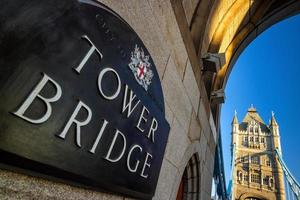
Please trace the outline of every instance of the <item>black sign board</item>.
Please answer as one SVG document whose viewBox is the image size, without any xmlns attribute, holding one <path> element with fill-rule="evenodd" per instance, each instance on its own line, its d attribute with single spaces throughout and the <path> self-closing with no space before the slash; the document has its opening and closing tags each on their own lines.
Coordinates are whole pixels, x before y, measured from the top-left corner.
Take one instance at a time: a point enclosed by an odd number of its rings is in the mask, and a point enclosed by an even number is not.
<svg viewBox="0 0 300 200">
<path fill-rule="evenodd" d="M 85 0 L 55 0 L 49 1 L 31 0 L 27 1 L 17 0 L 2 1 L 4 6 L 0 6 L 0 166 L 17 169 L 22 171 L 65 181 L 83 186 L 127 195 L 144 199 L 151 199 L 155 191 L 170 127 L 165 119 L 164 102 L 160 81 L 151 56 L 136 33 L 122 18 L 105 6 L 95 1 Z"/>
</svg>

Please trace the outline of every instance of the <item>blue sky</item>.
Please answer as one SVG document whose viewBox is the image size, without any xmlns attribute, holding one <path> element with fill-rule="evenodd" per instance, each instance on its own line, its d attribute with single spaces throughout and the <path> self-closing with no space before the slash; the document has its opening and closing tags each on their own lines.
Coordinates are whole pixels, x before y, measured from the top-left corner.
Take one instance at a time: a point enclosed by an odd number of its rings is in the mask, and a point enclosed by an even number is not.
<svg viewBox="0 0 300 200">
<path fill-rule="evenodd" d="M 237 61 L 231 73 L 225 90 L 226 98 L 224 105 L 222 106 L 221 121 L 221 128 L 223 144 L 224 164 L 227 184 L 230 178 L 230 172 L 231 168 L 230 164 L 231 122 L 234 114 L 234 110 L 237 110 L 239 122 L 242 121 L 248 108 L 252 103 L 267 124 L 271 116 L 271 111 L 275 111 L 275 116 L 280 127 L 281 141 L 283 156 L 286 163 L 298 182 L 300 182 L 300 84 L 300 14 L 275 24 L 260 35 L 246 48 Z"/>
</svg>

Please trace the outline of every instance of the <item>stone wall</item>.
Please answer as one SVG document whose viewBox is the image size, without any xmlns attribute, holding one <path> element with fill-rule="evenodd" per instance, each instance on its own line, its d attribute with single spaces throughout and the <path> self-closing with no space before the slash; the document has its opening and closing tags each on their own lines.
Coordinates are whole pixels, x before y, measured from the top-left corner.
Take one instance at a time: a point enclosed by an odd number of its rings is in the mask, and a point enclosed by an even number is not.
<svg viewBox="0 0 300 200">
<path fill-rule="evenodd" d="M 300 12 L 300 2 L 292 0 L 288 1 L 255 1 L 251 0 L 243 1 L 221 0 L 106 0 L 98 0 L 123 17 L 137 33 L 143 41 L 151 55 L 157 68 L 162 85 L 165 99 L 166 116 L 171 128 L 158 183 L 154 199 L 162 200 L 175 199 L 182 175 L 191 157 L 196 156 L 198 160 L 200 184 L 198 190 L 200 194 L 200 199 L 210 199 L 212 177 L 214 162 L 214 156 L 219 127 L 220 105 L 210 105 L 208 92 L 224 88 L 234 62 L 245 47 L 264 30 L 273 24 L 289 16 Z M 121 196 L 97 192 L 43 179 L 4 170 L 0 170 L 0 199 L 128 199 Z M 219 72 L 210 76 L 206 76 L 201 73 L 202 65 L 200 57 L 208 52 L 213 53 L 225 53 L 227 62 Z"/>
<path fill-rule="evenodd" d="M 151 55 L 157 68 L 161 81 L 165 100 L 166 116 L 171 128 L 155 195 L 153 199 L 161 200 L 176 199 L 177 190 L 186 166 L 190 158 L 195 154 L 199 156 L 200 176 L 200 188 L 199 188 L 201 199 L 210 199 L 212 175 L 213 171 L 216 140 L 216 132 L 203 85 L 197 83 L 193 69 L 170 1 L 162 0 L 128 0 L 124 1 L 112 0 L 99 0 L 104 4 L 112 9 L 128 22 L 137 33 L 143 41 Z M 0 199 L 103 199 L 122 200 L 127 198 L 116 195 L 107 194 L 84 189 L 57 182 L 50 181 L 13 172 L 2 170 L 0 172 Z"/>
</svg>

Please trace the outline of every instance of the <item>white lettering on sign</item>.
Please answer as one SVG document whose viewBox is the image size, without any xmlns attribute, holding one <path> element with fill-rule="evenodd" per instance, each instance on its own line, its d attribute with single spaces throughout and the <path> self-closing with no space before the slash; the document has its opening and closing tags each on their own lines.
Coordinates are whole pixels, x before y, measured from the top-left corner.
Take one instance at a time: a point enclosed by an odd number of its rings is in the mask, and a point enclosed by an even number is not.
<svg viewBox="0 0 300 200">
<path fill-rule="evenodd" d="M 118 74 L 114 69 L 110 68 L 107 68 L 103 69 L 100 73 L 98 77 L 98 88 L 101 94 L 104 98 L 109 100 L 113 100 L 119 95 L 121 88 L 121 82 L 120 78 Z M 115 93 L 109 96 L 105 94 L 104 93 L 102 87 L 102 83 L 101 85 L 103 77 L 107 72 L 111 72 L 115 75 L 118 82 L 118 85 L 116 90 Z"/>
<path fill-rule="evenodd" d="M 121 114 L 125 114 L 127 118 L 131 117 L 134 112 L 140 112 L 136 114 L 140 117 L 139 118 L 135 127 L 154 143 L 155 139 L 155 134 L 158 129 L 158 122 L 153 116 L 150 120 L 150 112 L 141 102 L 133 91 L 131 90 L 127 84 L 122 84 L 120 77 L 116 70 L 110 67 L 107 67 L 100 70 L 97 81 L 97 86 L 101 96 L 104 99 L 112 101 L 118 98 L 121 91 L 122 86 L 124 86 L 124 94 L 121 109 Z M 19 117 L 33 124 L 40 124 L 46 122 L 52 114 L 52 108 L 51 103 L 58 101 L 62 95 L 62 90 L 60 85 L 46 74 L 43 74 L 42 78 L 28 96 L 23 103 L 14 114 Z M 148 170 L 151 166 L 150 160 L 154 157 L 149 152 L 143 151 L 143 147 L 141 145 L 135 144 L 128 148 L 128 153 L 126 158 L 125 154 L 128 140 L 122 132 L 115 127 L 114 134 L 112 137 L 112 141 L 103 157 L 106 161 L 113 163 L 119 162 L 122 158 L 126 159 L 126 166 L 124 166 L 129 172 L 136 173 L 143 178 L 147 179 L 150 174 Z M 90 107 L 86 104 L 79 100 L 73 112 L 65 124 L 61 132 L 57 136 L 62 139 L 65 139 L 70 130 L 71 126 L 75 124 L 75 142 L 78 147 L 81 148 L 81 130 L 83 126 L 88 126 L 93 116 L 93 113 Z M 46 106 L 46 110 L 41 117 L 37 119 L 33 119 L 25 115 L 26 112 L 35 99 L 40 99 Z M 101 144 L 99 143 L 107 141 L 101 140 L 108 127 L 109 121 L 103 118 L 103 122 L 100 129 L 92 142 L 91 148 L 87 151 L 95 155 L 97 147 Z M 89 38 L 86 35 L 81 37 L 88 41 L 91 46 L 90 50 L 87 53 L 75 70 L 79 74 L 93 53 L 96 52 L 102 60 L 103 55 L 97 48 Z M 111 73 L 117 81 L 117 87 L 111 91 L 105 90 L 104 86 L 107 85 L 105 77 L 109 73 Z M 54 86 L 55 94 L 53 97 L 46 97 L 41 95 L 41 92 L 47 83 Z M 143 161 L 137 158 L 136 154 L 145 155 L 145 160 Z M 140 170 L 138 170 L 140 165 L 142 166 Z M 139 105 L 141 109 L 137 109 Z M 109 133 L 112 131 L 107 131 Z"/>
<path fill-rule="evenodd" d="M 150 168 L 151 164 L 148 162 L 150 157 L 152 159 L 153 156 L 149 153 L 147 152 L 143 167 L 142 171 L 140 175 L 142 176 L 140 177 L 146 178 L 144 179 L 148 178 L 148 174 L 145 174 L 145 170 L 147 168 L 145 167 Z"/>
<path fill-rule="evenodd" d="M 137 123 L 136 128 L 142 132 L 144 132 L 144 129 L 141 128 L 140 125 L 142 121 L 145 123 L 147 122 L 147 117 L 146 119 L 144 115 L 146 110 L 148 116 L 149 112 L 148 109 L 144 106 L 143 105 L 142 112 L 141 111 L 140 115 L 138 122 L 138 125 Z"/>
<path fill-rule="evenodd" d="M 84 66 L 93 53 L 96 51 L 96 52 L 100 57 L 100 61 L 103 57 L 103 55 L 102 54 L 93 43 L 88 37 L 87 35 L 83 35 L 82 38 L 83 39 L 85 39 L 91 46 L 90 50 L 87 52 L 85 56 L 80 63 L 76 68 L 73 69 L 80 74 L 81 71 Z"/>
<path fill-rule="evenodd" d="M 132 112 L 133 112 L 140 102 L 140 100 L 137 101 L 133 107 L 132 106 L 133 101 L 135 100 L 136 96 L 133 92 L 133 91 L 129 89 L 127 85 L 125 85 L 125 91 L 123 101 L 122 114 L 127 108 L 127 118 L 129 118 Z M 130 91 L 129 94 L 129 99 L 127 103 L 128 90 Z"/>
<path fill-rule="evenodd" d="M 149 139 L 151 135 L 151 139 L 154 144 L 154 134 L 158 127 L 158 123 L 156 119 L 154 118 L 153 117 L 152 122 L 147 136 Z"/>
<path fill-rule="evenodd" d="M 52 111 L 51 103 L 55 102 L 61 98 L 62 92 L 61 88 L 58 83 L 51 79 L 48 75 L 44 73 L 42 78 L 40 81 L 33 90 L 20 107 L 17 111 L 12 113 L 23 119 L 27 121 L 35 124 L 39 124 L 44 122 L 48 120 L 48 119 L 51 115 Z M 37 119 L 32 119 L 24 115 L 24 114 L 28 108 L 36 98 L 40 99 L 45 103 L 46 107 L 46 111 L 43 116 Z M 49 98 L 43 97 L 40 93 L 44 87 L 48 82 L 50 82 L 54 85 L 56 90 L 56 94 L 53 97 Z"/>
<path fill-rule="evenodd" d="M 132 168 L 130 164 L 130 161 L 132 153 L 135 149 L 138 149 L 140 153 L 141 151 L 142 153 L 142 147 L 136 144 L 134 145 L 133 145 L 129 151 L 127 158 L 127 167 L 129 171 L 133 173 L 137 171 L 138 166 L 140 162 L 138 159 L 135 163 L 135 166 Z"/>
<path fill-rule="evenodd" d="M 93 147 L 88 151 L 94 154 L 100 140 L 106 127 L 108 123 L 108 121 L 104 119 L 104 121 L 99 133 L 98 134 L 98 135 L 93 145 Z"/>
<path fill-rule="evenodd" d="M 81 134 L 80 136 L 81 130 L 81 126 L 83 126 L 87 125 L 90 121 L 92 116 L 92 112 L 90 108 L 85 104 L 81 101 L 79 101 L 73 113 L 65 126 L 63 130 L 58 136 L 63 139 L 65 139 L 67 133 L 72 124 L 75 123 L 76 127 L 76 143 L 80 148 L 81 146 Z M 78 114 L 78 113 L 83 107 L 87 112 L 87 117 L 85 120 L 81 121 L 77 120 L 76 117 Z"/>
<path fill-rule="evenodd" d="M 116 162 L 120 160 L 124 154 L 125 153 L 126 145 L 126 139 L 123 133 L 121 132 L 117 129 L 114 136 L 113 140 L 109 148 L 107 155 L 106 154 L 105 159 L 111 162 Z M 111 158 L 112 149 L 113 149 L 117 139 L 119 135 L 120 135 L 123 141 L 123 146 L 122 150 L 119 155 L 115 158 Z"/>
</svg>

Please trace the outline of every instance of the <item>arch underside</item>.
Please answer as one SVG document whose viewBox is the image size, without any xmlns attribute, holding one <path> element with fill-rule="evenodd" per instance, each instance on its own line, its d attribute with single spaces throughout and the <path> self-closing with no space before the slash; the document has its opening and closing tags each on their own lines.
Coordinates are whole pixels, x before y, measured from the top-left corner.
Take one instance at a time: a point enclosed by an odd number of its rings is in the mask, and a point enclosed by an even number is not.
<svg viewBox="0 0 300 200">
<path fill-rule="evenodd" d="M 234 64 L 240 55 L 247 46 L 250 43 L 260 34 L 265 30 L 274 24 L 288 17 L 299 13 L 300 9 L 300 1 L 296 0 L 267 0 L 263 1 L 247 0 L 248 1 L 238 0 L 233 1 L 225 0 L 215 0 L 211 1 L 206 0 L 196 1 L 198 4 L 193 6 L 194 10 L 190 11 L 186 9 L 186 15 L 190 12 L 192 17 L 187 17 L 191 35 L 198 58 L 199 59 L 207 53 L 225 53 L 226 63 L 217 73 L 209 72 L 202 72 L 202 77 L 208 98 L 210 101 L 210 94 L 214 91 L 225 88 L 229 76 Z M 211 104 L 211 110 L 215 120 L 217 127 L 219 127 L 220 104 Z M 187 1 L 183 0 L 183 4 Z"/>
<path fill-rule="evenodd" d="M 300 12 L 300 1 L 294 0 L 289 1 L 254 1 L 260 3 L 260 5 L 253 4 L 248 8 L 250 13 L 252 8 L 254 10 L 252 15 L 247 13 L 240 23 L 240 25 L 237 29 L 235 34 L 230 42 L 222 46 L 224 39 L 221 43 L 220 48 L 215 49 L 211 45 L 209 49 L 214 52 L 215 51 L 219 53 L 225 52 L 227 62 L 218 73 L 215 79 L 216 80 L 212 80 L 213 89 L 217 89 L 225 87 L 232 68 L 239 56 L 248 45 L 260 34 L 268 28 L 273 25 L 283 20 L 288 17 L 292 16 Z M 223 36 L 226 37 L 226 35 Z"/>
<path fill-rule="evenodd" d="M 245 193 L 241 195 L 236 199 L 243 200 L 268 200 L 268 198 L 260 194 L 246 193 Z"/>
<path fill-rule="evenodd" d="M 221 104 L 214 104 L 211 97 L 212 92 L 224 89 L 233 67 L 239 56 L 248 45 L 260 34 L 269 27 L 286 18 L 294 15 L 300 12 L 300 0 L 266 0 L 262 1 L 258 0 L 196 0 L 192 1 L 188 0 L 170 0 L 173 8 L 174 12 L 183 41 L 187 50 L 189 60 L 199 89 L 201 94 L 201 98 L 208 116 L 213 118 L 212 122 L 216 129 L 217 134 L 220 133 L 220 116 Z M 218 72 L 203 71 L 203 57 L 208 53 L 216 54 L 225 53 L 226 62 Z"/>
</svg>

